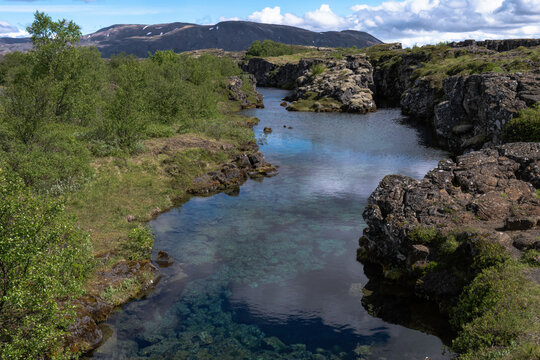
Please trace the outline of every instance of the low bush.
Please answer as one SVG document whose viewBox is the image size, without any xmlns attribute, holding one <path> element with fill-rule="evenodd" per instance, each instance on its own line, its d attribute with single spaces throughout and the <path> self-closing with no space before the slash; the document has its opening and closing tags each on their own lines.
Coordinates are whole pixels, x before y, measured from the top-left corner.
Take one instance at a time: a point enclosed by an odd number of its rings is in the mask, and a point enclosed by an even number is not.
<svg viewBox="0 0 540 360">
<path fill-rule="evenodd" d="M 140 226 L 131 230 L 127 240 L 124 244 L 124 249 L 126 252 L 126 258 L 131 260 L 135 260 L 150 259 L 153 245 L 154 241 L 154 235 L 150 227 L 146 226 Z"/>
<path fill-rule="evenodd" d="M 490 359 L 497 358 L 507 358 L 504 353 L 499 357 L 493 356 L 503 347 L 519 347 L 523 351 L 540 354 L 540 346 L 534 344 L 540 334 L 540 287 L 525 277 L 523 273 L 523 268 L 512 261 L 489 267 L 483 270 L 462 293 L 459 303 L 453 311 L 452 322 L 460 331 L 458 336 L 453 343 L 453 349 L 464 354 L 463 359 L 478 359 L 482 353 L 482 358 Z"/>
<path fill-rule="evenodd" d="M 540 142 L 540 103 L 537 103 L 532 107 L 522 110 L 517 117 L 509 121 L 506 125 L 503 131 L 503 138 L 505 142 L 515 142 L 519 141 L 532 142 Z"/>
</svg>

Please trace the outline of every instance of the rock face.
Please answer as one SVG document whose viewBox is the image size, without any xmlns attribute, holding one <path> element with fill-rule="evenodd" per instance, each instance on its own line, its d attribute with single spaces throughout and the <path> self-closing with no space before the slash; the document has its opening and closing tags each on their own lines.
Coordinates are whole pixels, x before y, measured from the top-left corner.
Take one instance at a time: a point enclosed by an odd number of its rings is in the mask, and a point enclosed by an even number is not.
<svg viewBox="0 0 540 360">
<path fill-rule="evenodd" d="M 309 70 L 312 63 L 303 61 L 296 63 L 276 64 L 261 58 L 253 58 L 245 62 L 240 62 L 239 64 L 242 70 L 253 75 L 255 78 L 258 86 L 267 87 L 289 88 L 290 89 L 294 88 L 296 81 L 304 72 Z"/>
<path fill-rule="evenodd" d="M 276 64 L 262 58 L 252 58 L 246 63 L 239 64 L 243 70 L 254 75 L 259 86 L 265 86 L 295 89 L 295 93 L 287 99 L 292 102 L 286 109 L 293 111 L 331 112 L 336 111 L 363 113 L 376 110 L 372 89 L 374 88 L 373 69 L 365 55 L 355 55 L 340 59 L 306 58 L 294 63 Z"/>
<path fill-rule="evenodd" d="M 318 112 L 330 112 L 339 111 L 359 113 L 364 113 L 377 110 L 372 94 L 373 78 L 373 68 L 364 55 L 348 56 L 344 59 L 323 60 L 317 59 L 305 59 L 300 61 L 300 67 L 307 69 L 297 80 L 297 87 L 294 94 L 287 99 L 293 102 L 286 108 L 290 110 L 306 110 Z"/>
<path fill-rule="evenodd" d="M 234 76 L 229 78 L 228 91 L 229 89 L 229 100 L 236 101 L 240 103 L 242 109 L 257 108 L 264 108 L 263 100 L 263 96 L 257 92 L 256 85 L 256 80 L 254 76 L 250 74 L 245 76 Z M 249 89 L 247 92 L 245 88 Z"/>
<path fill-rule="evenodd" d="M 433 110 L 433 124 L 441 143 L 447 148 L 454 152 L 459 153 L 469 149 L 477 149 L 486 144 L 499 144 L 502 131 L 506 123 L 517 115 L 519 111 L 540 101 L 540 72 L 519 74 L 496 74 L 492 73 L 450 77 L 443 82 L 444 97 L 448 100 L 436 104 Z M 418 107 L 411 111 L 428 118 L 434 102 L 429 96 L 424 99 L 419 98 L 408 104 L 406 100 L 411 98 L 414 91 L 406 92 L 401 103 L 410 110 L 413 105 Z M 427 89 L 423 91 L 417 91 L 416 94 L 430 93 L 429 88 L 421 84 L 415 89 Z"/>
<path fill-rule="evenodd" d="M 390 63 L 386 62 L 394 55 L 383 56 L 376 60 L 370 60 L 374 69 L 374 94 L 377 102 L 386 102 L 392 105 L 399 105 L 402 94 L 413 85 L 411 78 L 414 71 L 421 66 L 421 63 L 430 60 L 430 55 L 422 52 L 416 53 L 403 53 L 397 58 L 398 60 Z"/>
<path fill-rule="evenodd" d="M 397 175 L 386 176 L 371 195 L 363 216 L 368 226 L 360 240 L 359 259 L 380 264 L 386 269 L 396 269 L 409 275 L 438 257 L 437 250 L 431 243 L 423 244 L 415 243 L 411 236 L 419 227 L 446 234 L 458 231 L 473 232 L 488 241 L 502 245 L 510 254 L 519 255 L 519 250 L 540 248 L 540 201 L 535 188 L 539 182 L 540 143 L 512 143 L 459 156 L 456 161 L 446 160 L 442 161 L 420 181 L 408 177 Z M 417 293 L 434 296 L 456 295 L 460 288 L 449 273 L 429 273 L 417 286 Z M 466 247 L 463 256 L 471 256 L 469 252 L 475 249 Z"/>
<path fill-rule="evenodd" d="M 447 45 L 454 48 L 471 47 L 482 47 L 495 51 L 499 52 L 508 51 L 515 49 L 519 47 L 531 47 L 540 46 L 540 39 L 506 39 L 502 40 L 485 40 L 483 41 L 467 40 L 459 42 L 453 42 Z"/>
<path fill-rule="evenodd" d="M 407 115 L 412 115 L 417 118 L 429 122 L 434 116 L 434 111 L 435 105 L 440 94 L 439 95 L 434 84 L 428 79 L 417 79 L 412 86 L 406 89 L 401 96 L 400 105 L 403 113 Z"/>
</svg>

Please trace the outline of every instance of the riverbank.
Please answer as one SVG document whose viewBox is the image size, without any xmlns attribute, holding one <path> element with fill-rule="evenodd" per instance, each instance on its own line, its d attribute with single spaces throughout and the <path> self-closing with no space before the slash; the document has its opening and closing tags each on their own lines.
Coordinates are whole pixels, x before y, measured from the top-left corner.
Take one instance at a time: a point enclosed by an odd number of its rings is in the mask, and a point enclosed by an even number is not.
<svg viewBox="0 0 540 360">
<path fill-rule="evenodd" d="M 116 307 L 142 295 L 157 283 L 160 271 L 150 262 L 154 236 L 144 222 L 195 194 L 237 189 L 249 176 L 275 175 L 276 169 L 266 163 L 256 144 L 252 128 L 259 120 L 238 115 L 238 110 L 263 106 L 252 77 L 242 72 L 231 59 L 204 55 L 198 57 L 162 52 L 143 60 L 121 55 L 105 62 L 96 50 L 66 46 L 58 50 L 64 57 L 34 57 L 47 50 L 40 48 L 29 54 L 10 53 L 0 64 L 0 115 L 7 120 L 0 125 L 0 165 L 7 178 L 36 203 L 44 203 L 29 210 L 24 197 L 9 199 L 14 204 L 2 203 L 17 214 L 24 213 L 32 217 L 49 219 L 52 214 L 65 214 L 73 228 L 50 220 L 36 229 L 36 236 L 24 231 L 24 218 L 2 218 L 6 239 L 20 239 L 17 244 L 25 248 L 12 254 L 6 250 L 1 254 L 9 267 L 0 305 L 1 340 L 10 346 L 0 347 L 0 357 L 33 358 L 52 352 L 51 357 L 74 356 L 97 346 L 103 337 L 97 323 L 106 319 Z M 66 246 L 81 257 L 64 258 L 60 255 L 41 260 L 41 252 L 62 254 Z M 23 303 L 15 299 L 24 290 L 35 304 Z M 63 73 L 39 72 L 35 69 L 61 66 Z M 46 242 L 40 247 L 30 248 L 36 237 Z M 39 269 L 42 264 L 50 265 L 58 273 Z M 65 324 L 55 321 L 56 317 L 66 319 Z M 80 243 L 65 244 L 66 239 L 76 242 L 80 238 Z M 42 282 L 50 286 L 34 286 Z M 46 237 L 49 232 L 58 235 Z"/>
<path fill-rule="evenodd" d="M 156 235 L 154 254 L 165 250 L 174 260 L 174 264 L 162 270 L 163 277 L 154 290 L 143 299 L 127 304 L 107 321 L 109 339 L 93 353 L 93 359 L 128 358 L 202 358 L 325 359 L 389 358 L 446 360 L 438 327 L 420 325 L 423 319 L 412 309 L 398 307 L 399 321 L 375 318 L 361 305 L 362 287 L 369 282 L 354 255 L 357 247 L 356 240 L 365 225 L 360 218 L 369 194 L 386 173 L 399 171 L 417 179 L 446 155 L 443 151 L 426 146 L 424 133 L 404 124 L 399 109 L 385 109 L 363 116 L 345 113 L 319 113 L 289 112 L 279 104 L 287 91 L 264 88 L 259 90 L 265 97 L 265 109 L 247 109 L 243 114 L 262 120 L 255 128 L 255 134 L 268 161 L 279 166 L 280 175 L 262 181 L 248 181 L 235 193 L 193 198 L 179 208 L 166 212 L 149 223 Z M 273 129 L 271 133 L 264 133 L 264 127 Z"/>
</svg>

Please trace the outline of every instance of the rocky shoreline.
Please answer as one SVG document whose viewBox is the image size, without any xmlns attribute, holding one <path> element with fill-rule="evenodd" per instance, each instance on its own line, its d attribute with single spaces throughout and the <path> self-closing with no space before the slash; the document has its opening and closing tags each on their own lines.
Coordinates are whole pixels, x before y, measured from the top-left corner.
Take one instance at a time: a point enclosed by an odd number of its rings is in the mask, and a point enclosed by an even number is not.
<svg viewBox="0 0 540 360">
<path fill-rule="evenodd" d="M 240 63 L 241 68 L 255 77 L 258 85 L 294 89 L 293 94 L 285 100 L 291 101 L 287 108 L 291 111 L 342 112 L 366 113 L 377 109 L 377 104 L 400 106 L 403 113 L 428 124 L 436 134 L 440 146 L 456 154 L 500 144 L 504 126 L 522 110 L 540 102 L 540 62 L 534 60 L 516 59 L 534 70 L 526 71 L 493 72 L 487 71 L 465 75 L 455 75 L 440 79 L 443 74 L 435 74 L 419 77 L 415 74 L 438 55 L 434 49 L 410 51 L 401 48 L 401 44 L 378 45 L 373 57 L 362 54 L 344 56 L 320 50 L 320 55 L 296 58 L 254 58 Z M 540 39 L 517 39 L 513 40 L 488 40 L 483 42 L 469 41 L 448 44 L 443 59 L 451 59 L 466 55 L 475 56 L 490 56 L 521 48 L 539 48 Z"/>
<path fill-rule="evenodd" d="M 470 233 L 478 233 L 491 242 L 499 244 L 515 257 L 520 258 L 523 252 L 532 249 L 540 250 L 540 199 L 536 190 L 540 185 L 540 143 L 512 143 L 459 156 L 453 161 L 449 159 L 442 161 L 420 181 L 401 175 L 387 175 L 370 197 L 363 216 L 368 226 L 361 239 L 358 257 L 384 265 L 388 272 L 397 271 L 407 276 L 414 275 L 417 268 L 428 266 L 430 261 L 435 261 L 438 255 L 429 244 L 417 244 L 418 237 L 416 233 L 420 227 L 432 229 L 444 235 L 464 230 Z M 434 289 L 423 287 L 424 294 L 456 295 L 454 289 L 446 282 L 433 283 Z M 472 245 L 469 251 L 475 251 Z"/>
</svg>

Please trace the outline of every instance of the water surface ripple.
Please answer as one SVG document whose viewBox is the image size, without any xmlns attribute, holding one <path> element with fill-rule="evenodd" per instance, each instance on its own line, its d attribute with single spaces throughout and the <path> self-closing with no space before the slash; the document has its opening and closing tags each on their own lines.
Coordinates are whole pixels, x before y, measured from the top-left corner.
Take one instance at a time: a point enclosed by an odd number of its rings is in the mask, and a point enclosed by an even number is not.
<svg viewBox="0 0 540 360">
<path fill-rule="evenodd" d="M 180 208 L 169 211 L 150 223 L 157 235 L 154 251 L 163 250 L 175 258 L 175 265 L 163 270 L 164 276 L 154 292 L 144 299 L 130 303 L 110 318 L 106 324 L 114 331 L 109 339 L 93 354 L 93 358 L 211 359 L 425 359 L 445 359 L 442 342 L 438 337 L 371 317 L 361 303 L 362 289 L 368 281 L 361 264 L 356 261 L 357 240 L 365 226 L 361 216 L 368 197 L 383 176 L 394 172 L 419 179 L 447 154 L 426 145 L 419 130 L 404 125 L 399 110 L 385 109 L 367 115 L 292 113 L 279 106 L 285 91 L 263 88 L 266 108 L 246 111 L 246 115 L 256 116 L 262 121 L 254 130 L 267 160 L 279 167 L 280 175 L 260 181 L 250 180 L 242 187 L 238 196 L 220 194 L 207 198 L 194 198 Z M 264 136 L 262 127 L 273 127 L 273 133 Z"/>
</svg>

